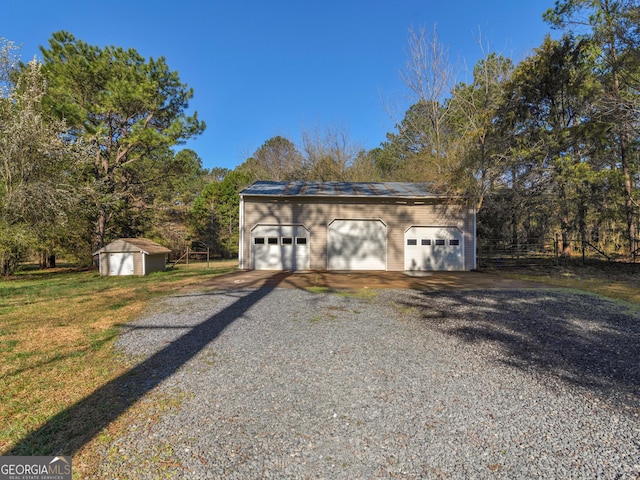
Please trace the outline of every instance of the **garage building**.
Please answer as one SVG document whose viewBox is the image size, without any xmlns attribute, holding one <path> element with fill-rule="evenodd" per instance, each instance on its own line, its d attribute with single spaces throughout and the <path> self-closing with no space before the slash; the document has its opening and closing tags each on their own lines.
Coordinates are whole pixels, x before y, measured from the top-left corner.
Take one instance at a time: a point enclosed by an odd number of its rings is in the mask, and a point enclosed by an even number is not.
<svg viewBox="0 0 640 480">
<path fill-rule="evenodd" d="M 404 271 L 471 270 L 476 268 L 475 208 L 462 198 L 431 193 L 426 184 L 393 182 L 379 183 L 339 182 L 285 182 L 259 181 L 240 192 L 239 269 L 278 270 L 371 270 Z"/>
</svg>

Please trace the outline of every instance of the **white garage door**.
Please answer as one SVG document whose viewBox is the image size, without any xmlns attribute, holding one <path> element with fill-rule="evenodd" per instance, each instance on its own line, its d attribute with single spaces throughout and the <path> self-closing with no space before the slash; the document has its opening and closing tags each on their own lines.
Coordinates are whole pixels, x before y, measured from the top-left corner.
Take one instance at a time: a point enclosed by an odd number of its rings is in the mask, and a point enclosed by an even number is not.
<svg viewBox="0 0 640 480">
<path fill-rule="evenodd" d="M 310 266 L 310 233 L 303 225 L 258 225 L 251 231 L 251 248 L 252 268 L 258 270 L 308 270 Z"/>
<path fill-rule="evenodd" d="M 381 220 L 333 220 L 328 227 L 328 270 L 386 270 L 386 236 L 386 226 Z"/>
<path fill-rule="evenodd" d="M 128 275 L 134 275 L 134 253 L 129 253 L 123 252 L 121 253 L 109 253 L 108 261 L 109 269 L 109 276 Z"/>
<path fill-rule="evenodd" d="M 464 239 L 461 230 L 456 227 L 421 227 L 415 226 L 408 229 L 405 233 L 405 271 L 438 270 L 464 270 Z"/>
</svg>

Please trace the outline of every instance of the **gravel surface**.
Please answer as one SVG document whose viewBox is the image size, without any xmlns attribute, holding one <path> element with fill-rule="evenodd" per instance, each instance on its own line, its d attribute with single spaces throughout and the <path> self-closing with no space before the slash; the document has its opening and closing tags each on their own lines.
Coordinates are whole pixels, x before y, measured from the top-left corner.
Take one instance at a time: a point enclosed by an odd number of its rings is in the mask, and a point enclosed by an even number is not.
<svg viewBox="0 0 640 480">
<path fill-rule="evenodd" d="M 621 305 L 591 296 L 551 290 L 497 290 L 426 293 L 404 290 L 364 291 L 358 294 L 312 293 L 297 289 L 212 291 L 168 298 L 155 311 L 126 328 L 118 343 L 124 353 L 142 359 L 162 358 L 149 368 L 148 376 L 163 375 L 166 379 L 146 395 L 132 419 L 128 435 L 113 441 L 98 474 L 102 478 L 316 478 L 337 479 L 406 478 L 640 478 L 640 316 Z M 142 377 L 135 388 L 145 388 Z"/>
</svg>

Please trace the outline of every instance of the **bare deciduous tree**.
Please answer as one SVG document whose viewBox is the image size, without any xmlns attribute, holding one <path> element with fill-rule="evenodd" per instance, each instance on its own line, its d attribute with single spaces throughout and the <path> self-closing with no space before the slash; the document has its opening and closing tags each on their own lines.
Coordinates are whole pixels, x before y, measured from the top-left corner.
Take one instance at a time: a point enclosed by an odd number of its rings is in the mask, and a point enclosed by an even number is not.
<svg viewBox="0 0 640 480">
<path fill-rule="evenodd" d="M 448 111 L 447 107 L 444 101 L 446 95 L 451 91 L 456 74 L 450 62 L 447 49 L 438 40 L 436 26 L 430 36 L 424 27 L 418 29 L 410 28 L 409 32 L 407 60 L 404 71 L 400 74 L 403 81 L 411 92 L 411 100 L 413 104 L 422 104 L 421 110 L 427 115 L 429 129 L 426 133 L 430 138 L 430 153 L 437 158 L 442 158 L 446 153 L 444 142 L 444 124 Z"/>
<path fill-rule="evenodd" d="M 0 36 L 0 98 L 7 98 L 11 89 L 11 81 L 10 76 L 17 66 L 19 58 L 17 54 L 18 48 L 15 43 Z"/>
<path fill-rule="evenodd" d="M 460 154 L 459 161 L 460 177 L 465 191 L 475 197 L 477 210 L 481 208 L 485 195 L 489 192 L 497 177 L 501 175 L 505 167 L 503 139 L 495 129 L 496 120 L 502 97 L 503 86 L 510 76 L 513 69 L 512 60 L 493 53 L 485 53 L 483 48 L 483 57 L 473 69 L 471 83 L 460 83 L 454 88 L 449 105 L 451 112 L 449 123 L 456 136 Z"/>
<path fill-rule="evenodd" d="M 302 157 L 292 142 L 286 138 L 279 136 L 275 136 L 265 142 L 253 155 L 255 161 L 259 171 L 256 172 L 260 179 L 278 181 L 295 179 L 303 171 Z"/>
<path fill-rule="evenodd" d="M 343 128 L 334 126 L 323 130 L 317 127 L 312 130 L 305 130 L 302 134 L 303 148 L 307 170 L 307 176 L 309 180 L 320 181 L 346 181 L 348 177 L 348 170 L 359 153 L 362 149 L 354 145 L 351 140 L 348 131 Z"/>
</svg>

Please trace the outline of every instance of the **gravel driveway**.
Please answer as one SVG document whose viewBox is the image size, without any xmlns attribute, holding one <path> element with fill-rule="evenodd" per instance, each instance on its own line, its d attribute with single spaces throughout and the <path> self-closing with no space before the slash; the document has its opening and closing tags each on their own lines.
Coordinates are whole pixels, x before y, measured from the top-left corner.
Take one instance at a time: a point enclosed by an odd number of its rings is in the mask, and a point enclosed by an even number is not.
<svg viewBox="0 0 640 480">
<path fill-rule="evenodd" d="M 151 377 L 167 366 L 174 373 L 146 396 L 131 424 L 129 434 L 113 442 L 99 473 L 102 478 L 324 478 L 328 479 L 421 478 L 640 478 L 640 315 L 597 297 L 556 290 L 470 290 L 423 292 L 408 290 L 366 290 L 356 293 L 312 293 L 302 289 L 266 288 L 193 293 L 169 298 L 156 310 L 128 327 L 118 342 L 123 352 L 143 359 L 162 354 L 163 361 L 148 369 Z"/>
</svg>

